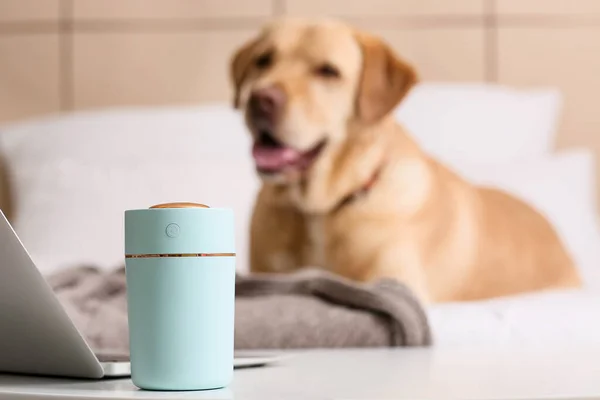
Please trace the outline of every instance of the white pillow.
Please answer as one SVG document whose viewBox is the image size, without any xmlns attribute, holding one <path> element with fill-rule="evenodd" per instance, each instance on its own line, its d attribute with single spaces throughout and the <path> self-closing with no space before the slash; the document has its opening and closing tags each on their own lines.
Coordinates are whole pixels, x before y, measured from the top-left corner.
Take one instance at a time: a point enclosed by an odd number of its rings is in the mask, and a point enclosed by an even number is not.
<svg viewBox="0 0 600 400">
<path fill-rule="evenodd" d="M 507 162 L 547 154 L 552 150 L 557 132 L 557 124 L 561 109 L 561 98 L 559 90 L 545 88 L 526 90 L 488 84 L 423 83 L 416 86 L 396 110 L 396 119 L 403 124 L 427 152 L 441 160 L 448 162 L 458 162 L 466 160 L 486 163 Z"/>
<path fill-rule="evenodd" d="M 570 251 L 588 286 L 600 288 L 600 230 L 597 216 L 595 158 L 592 151 L 585 149 L 571 149 L 529 160 L 518 162 L 498 164 L 480 163 L 456 162 L 451 165 L 454 170 L 472 182 L 502 189 L 522 199 L 545 215 L 555 228 Z"/>
<path fill-rule="evenodd" d="M 14 226 L 41 271 L 48 273 L 60 267 L 85 263 L 109 268 L 121 264 L 123 257 L 123 210 L 135 208 L 146 208 L 159 202 L 188 201 L 203 203 L 216 207 L 231 207 L 236 215 L 238 267 L 246 270 L 248 220 L 258 183 L 250 156 L 250 140 L 239 115 L 226 105 L 212 105 L 198 108 L 130 109 L 84 113 L 34 122 L 6 128 L 0 138 L 9 167 L 15 199 Z"/>
</svg>

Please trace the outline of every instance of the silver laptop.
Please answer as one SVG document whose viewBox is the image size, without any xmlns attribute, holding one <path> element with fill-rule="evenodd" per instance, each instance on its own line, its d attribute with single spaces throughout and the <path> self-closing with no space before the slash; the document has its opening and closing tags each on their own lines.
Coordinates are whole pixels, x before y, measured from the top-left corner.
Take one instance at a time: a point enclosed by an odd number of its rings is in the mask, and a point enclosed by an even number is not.
<svg viewBox="0 0 600 400">
<path fill-rule="evenodd" d="M 34 263 L 4 214 L 0 211 L 0 373 L 10 373 L 78 378 L 91 378 L 124 377 L 130 375 L 130 365 L 128 357 L 115 354 L 94 353 L 82 335 L 75 326 Z M 237 352 L 233 363 L 236 368 L 258 366 L 277 360 L 280 356 L 272 354 L 259 354 L 251 352 L 244 354 Z"/>
</svg>

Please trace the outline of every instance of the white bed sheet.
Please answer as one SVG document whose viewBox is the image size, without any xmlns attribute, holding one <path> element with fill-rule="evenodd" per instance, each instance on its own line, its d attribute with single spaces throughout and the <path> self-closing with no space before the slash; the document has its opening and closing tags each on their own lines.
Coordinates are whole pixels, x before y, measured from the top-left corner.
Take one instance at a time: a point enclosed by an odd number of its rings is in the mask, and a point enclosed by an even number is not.
<svg viewBox="0 0 600 400">
<path fill-rule="evenodd" d="M 445 347 L 483 347 L 487 348 L 491 346 L 556 348 L 557 347 L 570 348 L 576 346 L 600 347 L 600 294 L 598 290 L 580 290 L 558 291 L 515 296 L 479 302 L 457 303 L 429 306 L 428 312 L 436 346 Z"/>
</svg>

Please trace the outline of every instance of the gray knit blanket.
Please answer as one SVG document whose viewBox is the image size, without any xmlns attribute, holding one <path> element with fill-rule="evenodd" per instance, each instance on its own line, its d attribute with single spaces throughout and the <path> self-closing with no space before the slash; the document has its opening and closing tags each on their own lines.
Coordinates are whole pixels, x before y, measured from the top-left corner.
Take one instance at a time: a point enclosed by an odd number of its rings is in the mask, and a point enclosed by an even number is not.
<svg viewBox="0 0 600 400">
<path fill-rule="evenodd" d="M 409 289 L 402 284 L 391 280 L 383 280 L 370 284 L 359 284 L 319 270 L 307 269 L 301 272 L 291 274 L 236 276 L 235 349 L 274 349 L 427 346 L 432 342 L 430 328 L 423 307 Z M 128 352 L 128 336 L 126 286 L 124 268 L 106 271 L 91 267 L 78 267 L 61 271 L 46 278 L 77 327 L 96 351 Z"/>
</svg>

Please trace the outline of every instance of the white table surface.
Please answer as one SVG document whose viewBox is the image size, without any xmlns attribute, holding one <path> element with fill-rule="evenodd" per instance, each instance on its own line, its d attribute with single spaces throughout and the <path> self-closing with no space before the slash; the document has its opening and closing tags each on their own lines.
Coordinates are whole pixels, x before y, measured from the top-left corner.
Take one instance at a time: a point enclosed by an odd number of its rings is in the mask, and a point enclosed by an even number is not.
<svg viewBox="0 0 600 400">
<path fill-rule="evenodd" d="M 70 400 L 91 398 L 96 399 L 138 399 L 142 398 L 171 399 L 181 398 L 254 400 L 333 399 L 367 399 L 371 400 L 406 399 L 600 399 L 600 349 L 576 349 L 546 350 L 520 349 L 454 350 L 432 348 L 428 349 L 328 350 L 297 353 L 273 366 L 250 369 L 236 370 L 232 385 L 226 389 L 200 392 L 157 392 L 141 391 L 134 387 L 129 379 L 97 381 L 79 381 L 0 375 L 0 399 L 29 399 L 66 398 Z"/>
</svg>

